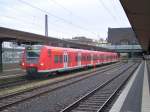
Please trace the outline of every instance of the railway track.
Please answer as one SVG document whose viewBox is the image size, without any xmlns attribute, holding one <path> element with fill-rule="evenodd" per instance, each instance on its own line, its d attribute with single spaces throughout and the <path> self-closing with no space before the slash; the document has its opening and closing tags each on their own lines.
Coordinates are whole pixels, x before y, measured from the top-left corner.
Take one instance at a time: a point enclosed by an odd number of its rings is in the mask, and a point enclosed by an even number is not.
<svg viewBox="0 0 150 112">
<path fill-rule="evenodd" d="M 14 86 L 23 84 L 28 83 L 29 80 L 28 80 L 23 77 L 15 79 L 13 81 L 9 81 L 5 80 L 5 83 L 3 79 L 3 83 L 0 83 L 0 90 L 2 90 L 2 89 Z"/>
<path fill-rule="evenodd" d="M 42 78 L 40 79 L 32 80 L 34 79 L 30 80 L 32 79 L 28 80 L 24 75 L 23 77 L 19 77 L 13 78 L 9 79 L 11 78 L 6 79 L 8 78 L 4 79 L 2 79 L 2 84 L 0 79 L 0 90 L 5 89 L 3 88 L 8 88 L 16 86 L 25 84 L 29 83 L 34 82 L 37 80 L 38 81 L 42 81 L 43 79 Z M 58 76 L 56 75 L 54 76 L 48 77 L 48 79 L 55 78 Z M 101 67 L 105 69 L 106 68 L 110 66 L 112 66 L 112 65 L 108 65 L 103 67 Z M 114 65 L 113 63 L 114 66 L 119 64 L 121 63 L 115 63 Z M 62 74 L 61 75 L 62 77 Z"/>
<path fill-rule="evenodd" d="M 36 87 L 32 89 L 18 92 L 6 95 L 7 96 L 1 96 L 0 99 L 0 110 L 3 110 L 13 105 L 24 101 L 30 99 L 34 97 L 39 96 L 46 93 L 53 91 L 60 88 L 65 87 L 71 84 L 73 84 L 85 79 L 93 76 L 93 74 L 97 75 L 98 73 L 102 73 L 107 71 L 110 70 L 110 71 L 115 68 L 121 67 L 120 64 L 118 64 L 112 67 L 111 66 L 103 67 L 100 69 L 98 70 L 100 71 L 96 71 L 93 73 L 89 73 L 89 75 L 84 75 L 82 74 L 81 76 L 75 77 L 60 81 L 50 84 L 38 87 Z"/>
<path fill-rule="evenodd" d="M 106 112 L 105 108 L 106 109 L 108 102 L 109 102 L 113 99 L 114 99 L 115 94 L 117 93 L 129 78 L 131 76 L 138 66 L 138 64 L 136 64 L 131 67 L 130 67 L 125 71 L 116 76 L 111 78 L 112 79 L 105 82 L 101 85 L 97 87 L 97 88 L 90 92 L 85 95 L 78 100 L 61 111 L 62 112 L 104 112 L 104 109 Z"/>
</svg>

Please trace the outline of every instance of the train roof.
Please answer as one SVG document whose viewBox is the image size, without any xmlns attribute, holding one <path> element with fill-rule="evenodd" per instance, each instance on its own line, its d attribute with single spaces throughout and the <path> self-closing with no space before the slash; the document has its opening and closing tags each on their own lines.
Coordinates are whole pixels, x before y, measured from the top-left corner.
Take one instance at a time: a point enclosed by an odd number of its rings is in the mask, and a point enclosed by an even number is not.
<svg viewBox="0 0 150 112">
<path fill-rule="evenodd" d="M 60 50 L 66 51 L 64 50 L 70 51 L 81 52 L 85 53 L 84 52 L 88 53 L 89 52 L 97 53 L 108 54 L 118 54 L 114 52 L 110 52 L 98 51 L 87 50 L 81 49 L 69 48 L 57 47 L 45 45 L 33 45 L 32 48 L 39 49 L 43 47 L 48 49 L 62 51 Z"/>
</svg>

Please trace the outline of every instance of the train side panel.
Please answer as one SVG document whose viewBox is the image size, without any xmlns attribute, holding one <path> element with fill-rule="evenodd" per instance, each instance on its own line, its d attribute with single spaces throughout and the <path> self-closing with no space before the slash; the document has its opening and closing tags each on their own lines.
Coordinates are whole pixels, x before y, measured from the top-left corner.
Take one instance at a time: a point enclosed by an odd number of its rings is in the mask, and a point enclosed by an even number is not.
<svg viewBox="0 0 150 112">
<path fill-rule="evenodd" d="M 118 56 L 117 53 L 107 52 L 96 51 L 84 50 L 68 48 L 55 47 L 47 46 L 43 46 L 40 51 L 39 57 L 37 62 L 35 63 L 28 63 L 26 55 L 26 51 L 24 51 L 22 58 L 22 68 L 28 70 L 28 68 L 35 68 L 40 73 L 45 73 L 59 71 L 69 70 L 73 69 L 80 68 L 88 66 L 95 66 L 99 64 L 107 63 L 116 61 L 118 60 Z"/>
</svg>

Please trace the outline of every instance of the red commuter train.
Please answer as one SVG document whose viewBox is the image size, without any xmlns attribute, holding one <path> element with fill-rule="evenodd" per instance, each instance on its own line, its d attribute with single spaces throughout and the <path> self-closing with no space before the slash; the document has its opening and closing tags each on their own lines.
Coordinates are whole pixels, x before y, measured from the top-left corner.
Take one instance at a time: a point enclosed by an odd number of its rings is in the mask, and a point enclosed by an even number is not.
<svg viewBox="0 0 150 112">
<path fill-rule="evenodd" d="M 94 51 L 88 50 L 77 49 L 69 48 L 54 47 L 50 46 L 42 45 L 33 45 L 35 46 L 30 46 L 28 47 L 24 50 L 21 65 L 23 69 L 25 69 L 28 75 L 34 75 L 32 76 L 39 74 L 46 74 L 54 72 L 66 71 L 68 70 L 81 68 L 91 66 L 95 66 L 100 64 L 113 62 L 118 61 L 118 57 L 117 53 L 109 52 Z"/>
</svg>

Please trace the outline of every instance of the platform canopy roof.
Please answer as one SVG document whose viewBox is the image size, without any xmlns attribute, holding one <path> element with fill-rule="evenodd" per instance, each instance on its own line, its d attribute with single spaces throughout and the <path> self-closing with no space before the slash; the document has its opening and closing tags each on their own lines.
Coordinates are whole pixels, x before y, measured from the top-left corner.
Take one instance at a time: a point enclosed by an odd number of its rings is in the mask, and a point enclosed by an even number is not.
<svg viewBox="0 0 150 112">
<path fill-rule="evenodd" d="M 145 51 L 150 51 L 150 0 L 120 0 L 121 3 L 125 11 L 125 13 L 126 13 L 131 25 L 132 25 L 132 27 L 135 32 L 136 36 L 138 39 L 142 47 Z"/>
<path fill-rule="evenodd" d="M 7 28 L 1 27 L 0 28 L 0 40 L 3 41 L 14 41 L 19 42 L 26 43 L 30 42 L 28 43 L 35 43 L 33 42 L 38 43 L 38 42 L 41 43 L 46 43 L 47 41 L 51 39 L 52 42 L 53 41 L 59 41 L 59 39 L 51 37 L 50 38 L 50 39 L 46 38 L 45 36 L 32 33 L 21 31 Z"/>
<path fill-rule="evenodd" d="M 47 37 L 42 35 L 26 32 L 12 29 L 1 27 L 0 28 L 0 41 L 13 41 L 18 43 L 29 44 L 35 44 L 39 43 L 44 44 L 56 46 L 63 47 L 79 48 L 84 49 L 94 50 L 107 51 L 113 51 L 105 48 L 102 48 L 97 46 L 84 44 L 77 43 L 64 40 L 52 37 Z"/>
</svg>

